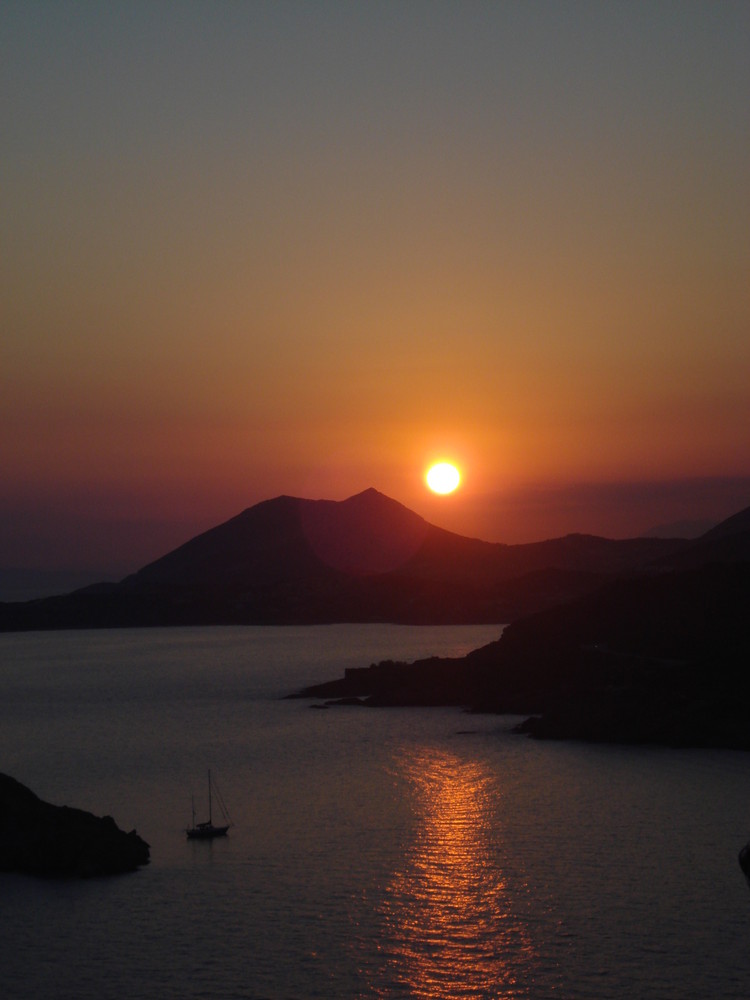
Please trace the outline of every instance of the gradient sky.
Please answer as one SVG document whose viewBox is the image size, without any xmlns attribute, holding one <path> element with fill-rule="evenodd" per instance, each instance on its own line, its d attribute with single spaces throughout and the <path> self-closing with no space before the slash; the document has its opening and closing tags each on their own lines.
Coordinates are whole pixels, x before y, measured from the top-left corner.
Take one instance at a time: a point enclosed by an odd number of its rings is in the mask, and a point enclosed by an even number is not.
<svg viewBox="0 0 750 1000">
<path fill-rule="evenodd" d="M 466 534 L 513 542 L 579 530 L 635 535 L 661 520 L 727 516 L 750 501 L 750 3 L 742 2 L 367 2 L 4 2 L 0 13 L 2 212 L 0 435 L 2 466 L 0 566 L 76 566 L 125 573 L 252 504 L 282 493 L 339 499 L 373 486 L 433 520 Z M 463 488 L 449 499 L 428 497 L 422 478 L 430 459 L 453 457 L 464 472 Z"/>
</svg>

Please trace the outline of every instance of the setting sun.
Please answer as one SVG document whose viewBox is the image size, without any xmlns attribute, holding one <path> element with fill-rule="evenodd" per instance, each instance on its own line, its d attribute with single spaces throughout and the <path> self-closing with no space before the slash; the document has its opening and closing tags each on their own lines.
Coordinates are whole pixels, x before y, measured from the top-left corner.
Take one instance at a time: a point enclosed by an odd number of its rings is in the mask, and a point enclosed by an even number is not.
<svg viewBox="0 0 750 1000">
<path fill-rule="evenodd" d="M 459 484 L 460 480 L 460 474 L 457 468 L 450 463 L 445 462 L 441 462 L 432 466 L 428 471 L 426 475 L 426 480 L 427 484 L 432 491 L 439 494 L 447 494 L 453 492 Z"/>
</svg>

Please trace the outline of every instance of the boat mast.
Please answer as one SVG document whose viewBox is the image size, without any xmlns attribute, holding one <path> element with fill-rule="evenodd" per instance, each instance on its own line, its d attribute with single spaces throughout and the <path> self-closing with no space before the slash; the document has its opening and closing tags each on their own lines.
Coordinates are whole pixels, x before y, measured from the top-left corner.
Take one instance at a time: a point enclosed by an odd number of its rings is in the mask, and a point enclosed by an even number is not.
<svg viewBox="0 0 750 1000">
<path fill-rule="evenodd" d="M 208 824 L 212 824 L 212 808 L 211 785 L 211 772 L 209 768 L 208 773 L 208 794 L 209 816 Z"/>
</svg>

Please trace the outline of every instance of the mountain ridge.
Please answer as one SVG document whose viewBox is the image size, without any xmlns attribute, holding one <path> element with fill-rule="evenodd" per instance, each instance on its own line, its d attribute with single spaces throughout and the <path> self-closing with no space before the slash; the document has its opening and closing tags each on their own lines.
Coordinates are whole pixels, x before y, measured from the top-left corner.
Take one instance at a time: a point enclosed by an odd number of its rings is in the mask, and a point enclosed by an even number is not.
<svg viewBox="0 0 750 1000">
<path fill-rule="evenodd" d="M 96 585 L 56 597 L 0 605 L 0 630 L 216 624 L 293 624 L 388 621 L 417 624 L 450 623 L 501 623 L 582 595 L 615 576 L 658 569 L 660 561 L 678 557 L 690 543 L 683 539 L 638 538 L 613 540 L 580 533 L 517 546 L 462 536 L 429 523 L 415 512 L 371 487 L 341 501 L 307 499 L 283 495 L 260 502 L 189 540 L 117 583 Z"/>
</svg>

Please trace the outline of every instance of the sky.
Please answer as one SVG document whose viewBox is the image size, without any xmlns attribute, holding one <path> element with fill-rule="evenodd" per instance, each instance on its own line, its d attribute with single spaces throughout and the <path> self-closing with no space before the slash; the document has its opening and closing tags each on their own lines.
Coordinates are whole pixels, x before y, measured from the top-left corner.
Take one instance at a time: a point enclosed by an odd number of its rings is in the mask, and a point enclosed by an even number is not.
<svg viewBox="0 0 750 1000">
<path fill-rule="evenodd" d="M 123 575 L 247 507 L 280 494 L 339 500 L 373 486 L 443 527 L 491 540 L 519 543 L 581 530 L 621 538 L 677 521 L 718 520 L 750 504 L 750 7 L 746 1 L 442 2 L 48 2 L 5 0 L 0 11 L 0 214 L 3 235 L 0 262 L 0 567 L 64 568 Z M 436 459 L 451 459 L 462 471 L 462 487 L 446 498 L 428 494 L 423 473 Z"/>
</svg>

